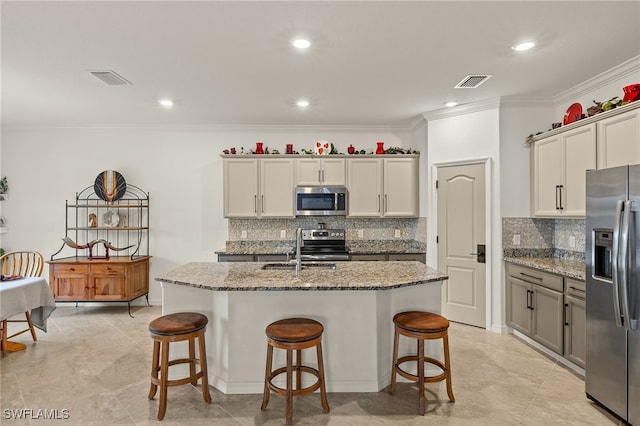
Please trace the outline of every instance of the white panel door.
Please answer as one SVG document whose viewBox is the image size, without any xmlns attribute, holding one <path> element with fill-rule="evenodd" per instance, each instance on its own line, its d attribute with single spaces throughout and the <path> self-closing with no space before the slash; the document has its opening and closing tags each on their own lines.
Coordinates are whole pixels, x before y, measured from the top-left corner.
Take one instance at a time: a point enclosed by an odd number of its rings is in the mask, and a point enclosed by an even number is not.
<svg viewBox="0 0 640 426">
<path fill-rule="evenodd" d="M 640 110 L 636 109 L 610 118 L 604 119 L 597 123 L 598 129 L 597 155 L 598 169 L 607 168 L 631 164 L 640 164 Z"/>
<path fill-rule="evenodd" d="M 418 203 L 419 198 L 418 193 L 418 163 L 417 158 L 384 158 L 384 188 L 383 211 L 385 217 L 417 217 L 419 208 Z"/>
<path fill-rule="evenodd" d="M 261 191 L 259 203 L 259 211 L 261 217 L 294 217 L 295 164 L 293 159 L 283 158 L 276 158 L 272 159 L 260 159 L 260 187 Z"/>
<path fill-rule="evenodd" d="M 585 216 L 586 188 L 586 170 L 596 168 L 596 152 L 595 123 L 566 132 L 562 134 L 564 173 L 563 186 L 561 190 L 561 198 L 562 214 L 572 216 Z"/>
<path fill-rule="evenodd" d="M 472 164 L 468 165 L 442 167 L 438 168 L 438 188 L 437 193 L 438 215 L 438 269 L 449 275 L 449 279 L 443 283 L 442 314 L 450 320 L 481 327 L 486 327 L 486 304 L 485 263 L 479 263 L 478 245 L 485 245 L 485 164 Z"/>
<path fill-rule="evenodd" d="M 348 189 L 349 217 L 380 217 L 382 213 L 381 211 L 382 181 L 382 160 L 375 158 L 354 158 L 349 160 L 348 165 Z"/>
<path fill-rule="evenodd" d="M 257 217 L 258 213 L 257 209 L 258 185 L 258 160 L 247 158 L 236 158 L 230 159 L 226 158 L 223 160 L 224 188 L 224 217 Z"/>
<path fill-rule="evenodd" d="M 539 141 L 534 143 L 533 152 L 534 159 L 533 182 L 534 212 L 535 216 L 558 216 L 562 213 L 559 208 L 561 184 L 563 179 L 562 170 L 562 147 L 560 137 L 557 135 Z"/>
</svg>

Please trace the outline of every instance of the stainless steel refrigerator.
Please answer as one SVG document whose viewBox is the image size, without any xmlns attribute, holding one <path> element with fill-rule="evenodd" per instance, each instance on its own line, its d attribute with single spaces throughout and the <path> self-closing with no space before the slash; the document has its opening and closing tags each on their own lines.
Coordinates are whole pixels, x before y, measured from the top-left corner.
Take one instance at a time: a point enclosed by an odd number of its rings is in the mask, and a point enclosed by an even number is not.
<svg viewBox="0 0 640 426">
<path fill-rule="evenodd" d="M 640 310 L 640 164 L 586 172 L 586 314 L 587 318 L 586 331 L 587 352 L 586 357 L 586 395 L 632 425 L 640 425 L 640 331 L 638 327 Z"/>
</svg>

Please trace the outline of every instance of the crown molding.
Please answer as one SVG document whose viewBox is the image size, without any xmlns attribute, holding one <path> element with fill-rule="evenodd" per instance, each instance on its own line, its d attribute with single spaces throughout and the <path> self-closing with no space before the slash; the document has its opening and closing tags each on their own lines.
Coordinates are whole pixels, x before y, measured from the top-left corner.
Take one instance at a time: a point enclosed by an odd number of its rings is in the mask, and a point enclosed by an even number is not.
<svg viewBox="0 0 640 426">
<path fill-rule="evenodd" d="M 619 79 L 635 73 L 640 74 L 640 55 L 628 60 L 604 72 L 560 93 L 553 97 L 553 102 L 557 104 L 562 104 L 568 102 L 577 97 L 582 96 L 607 85 Z"/>
<path fill-rule="evenodd" d="M 403 123 L 384 125 L 227 125 L 223 124 L 217 125 L 212 124 L 188 125 L 142 125 L 114 124 L 110 125 L 100 124 L 93 125 L 89 124 L 85 125 L 76 125 L 72 124 L 62 125 L 31 125 L 27 126 L 17 125 L 6 125 L 2 126 L 3 131 L 56 130 L 152 130 L 175 131 L 191 132 L 198 131 L 226 131 L 230 132 L 253 131 L 266 131 L 270 132 L 281 131 L 326 131 L 357 132 L 386 131 L 409 131 L 413 130 L 423 123 L 424 119 L 421 115 Z"/>
<path fill-rule="evenodd" d="M 473 113 L 500 108 L 501 102 L 501 98 L 494 98 L 466 104 L 464 104 L 450 108 L 442 109 L 426 112 L 422 114 L 425 120 L 430 121 Z"/>
</svg>

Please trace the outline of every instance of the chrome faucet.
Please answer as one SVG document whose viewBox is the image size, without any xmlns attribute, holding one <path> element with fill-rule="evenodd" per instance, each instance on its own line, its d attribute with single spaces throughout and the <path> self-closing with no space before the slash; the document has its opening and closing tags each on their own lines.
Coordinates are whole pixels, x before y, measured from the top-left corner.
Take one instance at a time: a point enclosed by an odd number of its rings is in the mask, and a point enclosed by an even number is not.
<svg viewBox="0 0 640 426">
<path fill-rule="evenodd" d="M 296 233 L 296 256 L 295 261 L 296 269 L 296 276 L 298 275 L 301 269 L 301 247 L 305 245 L 302 239 L 302 228 L 297 228 Z"/>
</svg>

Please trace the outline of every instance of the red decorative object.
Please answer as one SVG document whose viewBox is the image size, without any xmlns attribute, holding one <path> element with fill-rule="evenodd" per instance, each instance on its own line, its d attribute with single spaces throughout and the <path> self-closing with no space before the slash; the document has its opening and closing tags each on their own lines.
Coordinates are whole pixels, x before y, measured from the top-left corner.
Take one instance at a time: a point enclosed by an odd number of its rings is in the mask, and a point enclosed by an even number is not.
<svg viewBox="0 0 640 426">
<path fill-rule="evenodd" d="M 293 144 L 286 144 L 286 154 L 293 154 Z"/>
<path fill-rule="evenodd" d="M 385 153 L 384 146 L 384 142 L 380 141 L 381 142 L 377 142 L 377 145 L 376 154 L 383 154 Z"/>
<path fill-rule="evenodd" d="M 623 90 L 625 94 L 623 98 L 624 103 L 625 102 L 633 102 L 640 99 L 640 84 L 631 84 L 633 85 L 625 86 Z"/>
<path fill-rule="evenodd" d="M 347 150 L 348 153 L 350 154 L 354 154 L 355 150 L 355 148 L 351 145 L 350 144 Z"/>
<path fill-rule="evenodd" d="M 257 142 L 256 145 L 256 149 L 255 153 L 258 154 L 264 154 L 263 146 L 263 142 Z"/>
<path fill-rule="evenodd" d="M 566 125 L 573 123 L 577 118 L 575 117 L 580 117 L 583 111 L 580 103 L 573 103 L 567 110 L 564 117 L 563 124 Z"/>
</svg>

